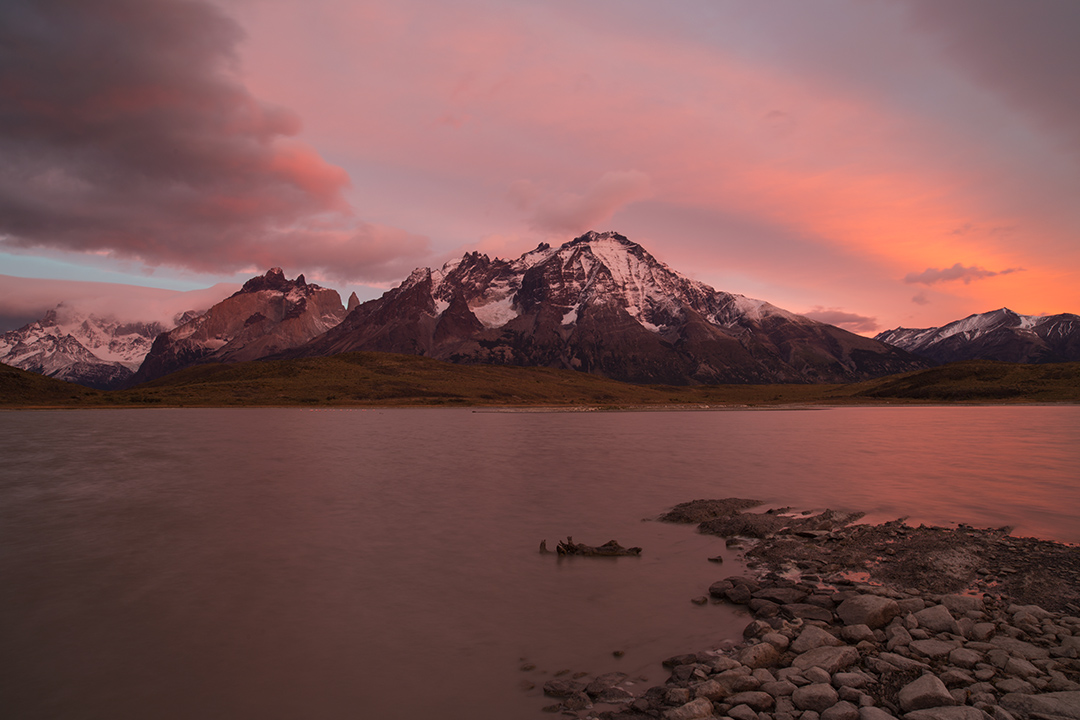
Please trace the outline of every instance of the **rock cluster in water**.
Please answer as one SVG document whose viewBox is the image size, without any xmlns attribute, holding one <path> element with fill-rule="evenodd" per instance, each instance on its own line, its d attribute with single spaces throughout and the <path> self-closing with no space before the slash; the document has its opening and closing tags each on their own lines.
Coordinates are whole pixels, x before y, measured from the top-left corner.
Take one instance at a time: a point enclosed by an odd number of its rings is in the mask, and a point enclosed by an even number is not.
<svg viewBox="0 0 1080 720">
<path fill-rule="evenodd" d="M 954 578 L 925 577 L 921 587 L 900 587 L 852 580 L 854 570 L 865 576 L 867 557 L 880 561 L 865 529 L 834 528 L 811 529 L 809 519 L 798 531 L 778 527 L 760 536 L 758 577 L 734 576 L 715 583 L 708 589 L 713 602 L 743 606 L 752 616 L 740 643 L 725 650 L 709 650 L 665 659 L 672 674 L 665 684 L 634 695 L 624 673 L 611 673 L 591 679 L 551 680 L 544 687 L 545 694 L 560 700 L 545 709 L 571 716 L 621 720 L 723 718 L 743 720 L 1080 720 L 1080 611 L 1071 592 L 1046 598 L 1056 611 L 999 593 L 974 591 L 943 593 L 926 588 L 955 585 Z M 801 575 L 776 555 L 777 548 L 793 549 L 795 541 L 811 549 L 793 555 L 804 569 Z M 965 536 L 978 536 L 987 547 L 1003 541 L 1004 532 L 961 529 Z M 1080 557 L 1080 549 L 1054 543 L 1054 554 L 1071 567 Z M 722 507 L 726 523 L 745 528 L 743 520 L 728 522 L 742 510 L 728 503 Z M 852 537 L 863 544 L 863 556 L 845 554 L 841 549 Z M 884 538 L 908 534 L 894 524 L 875 526 Z M 810 573 L 823 566 L 842 573 L 822 576 Z M 838 545 L 834 558 L 827 547 L 830 541 Z M 942 539 L 930 531 L 924 540 Z M 696 516 L 681 521 L 707 522 Z M 935 547 L 948 554 L 949 545 Z M 934 553 L 932 542 L 923 551 Z"/>
<path fill-rule="evenodd" d="M 746 720 L 993 720 L 1064 718 L 1080 719 L 1080 618 L 996 599 L 969 595 L 927 595 L 862 584 L 830 586 L 773 578 L 732 577 L 710 586 L 711 597 L 747 607 L 755 617 L 744 630 L 745 642 L 727 652 L 712 650 L 670 658 L 663 663 L 672 669 L 669 681 L 634 698 L 621 684 L 627 676 L 612 672 L 589 681 L 555 680 L 547 682 L 544 693 L 562 700 L 550 710 L 577 712 L 597 703 L 624 703 L 623 709 L 585 715 L 613 720 L 689 720 L 718 717 Z"/>
</svg>

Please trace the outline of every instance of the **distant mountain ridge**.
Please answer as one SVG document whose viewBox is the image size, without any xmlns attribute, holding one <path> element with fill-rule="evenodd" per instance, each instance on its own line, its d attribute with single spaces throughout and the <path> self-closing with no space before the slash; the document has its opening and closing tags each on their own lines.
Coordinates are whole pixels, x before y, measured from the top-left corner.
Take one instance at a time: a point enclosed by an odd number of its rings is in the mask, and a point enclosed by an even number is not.
<svg viewBox="0 0 1080 720">
<path fill-rule="evenodd" d="M 128 383 L 150 349 L 155 337 L 168 328 L 160 323 L 138 323 L 124 322 L 112 317 L 102 318 L 92 314 L 84 315 L 62 304 L 49 312 L 41 319 L 0 335 L 0 362 L 51 377 L 99 389 L 114 389 Z"/>
<path fill-rule="evenodd" d="M 396 288 L 355 308 L 337 327 L 280 357 L 311 357 L 358 351 L 378 351 L 417 354 L 455 362 L 571 368 L 623 381 L 668 384 L 798 382 L 847 382 L 927 367 L 925 361 L 883 343 L 785 311 L 765 302 L 719 291 L 677 273 L 621 234 L 589 232 L 554 249 L 545 243 L 515 260 L 495 259 L 473 252 L 436 270 L 420 267 Z"/>
<path fill-rule="evenodd" d="M 940 327 L 920 329 L 897 328 L 880 333 L 874 338 L 939 363 L 947 363 L 968 360 L 994 360 L 1019 363 L 1050 363 L 1080 361 L 1080 316 L 1067 313 L 1049 316 L 1019 315 L 1006 307 L 986 313 L 976 314 Z"/>
<path fill-rule="evenodd" d="M 308 342 L 340 322 L 346 311 L 337 291 L 306 282 L 302 273 L 294 280 L 286 279 L 281 268 L 271 268 L 266 274 L 249 279 L 241 289 L 200 315 L 157 337 L 138 370 L 128 381 L 129 385 L 145 382 L 193 365 L 212 362 L 235 362 L 260 359 Z"/>
</svg>

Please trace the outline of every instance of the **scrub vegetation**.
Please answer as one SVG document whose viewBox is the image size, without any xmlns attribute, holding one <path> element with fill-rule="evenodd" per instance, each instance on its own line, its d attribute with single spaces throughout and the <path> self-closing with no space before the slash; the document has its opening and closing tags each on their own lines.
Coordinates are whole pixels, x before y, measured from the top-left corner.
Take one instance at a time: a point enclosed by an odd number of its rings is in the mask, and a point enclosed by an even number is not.
<svg viewBox="0 0 1080 720">
<path fill-rule="evenodd" d="M 84 407 L 375 406 L 435 406 L 676 407 L 891 404 L 1080 402 L 1080 363 L 1029 365 L 981 361 L 965 362 L 853 384 L 800 384 L 677 386 L 628 384 L 569 370 L 504 366 L 457 365 L 417 356 L 383 353 L 350 353 L 321 358 L 200 365 L 126 390 L 98 391 L 0 365 L 0 407 Z"/>
</svg>

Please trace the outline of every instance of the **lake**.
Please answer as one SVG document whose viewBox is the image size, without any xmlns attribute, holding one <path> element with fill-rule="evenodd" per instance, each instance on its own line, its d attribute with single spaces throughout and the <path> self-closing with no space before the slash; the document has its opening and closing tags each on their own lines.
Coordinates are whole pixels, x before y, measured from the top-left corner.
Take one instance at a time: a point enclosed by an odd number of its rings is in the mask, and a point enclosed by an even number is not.
<svg viewBox="0 0 1080 720">
<path fill-rule="evenodd" d="M 1016 534 L 1080 543 L 1080 406 L 1025 406 L 651 412 L 509 412 L 421 409 L 191 409 L 0 412 L 0 704 L 8 718 L 403 718 L 543 718 L 541 685 L 559 671 L 626 671 L 646 686 L 663 681 L 660 658 L 710 647 L 738 636 L 747 620 L 725 606 L 691 604 L 713 582 L 740 570 L 739 558 L 720 539 L 650 520 L 676 503 L 699 498 L 752 497 L 774 505 L 861 510 L 874 522 L 908 516 L 911 523 L 1014 526 Z M 536 551 L 567 536 L 594 545 L 611 539 L 645 548 L 640 558 L 559 558 Z M 705 561 L 716 554 L 727 558 L 723 567 Z"/>
</svg>

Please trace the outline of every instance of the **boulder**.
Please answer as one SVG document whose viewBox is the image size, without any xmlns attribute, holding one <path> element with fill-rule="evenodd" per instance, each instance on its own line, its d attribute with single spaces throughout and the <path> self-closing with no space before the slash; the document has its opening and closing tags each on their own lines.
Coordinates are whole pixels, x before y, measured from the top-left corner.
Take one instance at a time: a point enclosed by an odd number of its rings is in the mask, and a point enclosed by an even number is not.
<svg viewBox="0 0 1080 720">
<path fill-rule="evenodd" d="M 897 720 L 894 716 L 885 710 L 881 708 L 873 706 L 867 706 L 859 708 L 859 720 Z"/>
<path fill-rule="evenodd" d="M 943 682 L 936 676 L 932 674 L 925 674 L 902 688 L 897 695 L 901 709 L 907 712 L 935 707 L 956 705 L 956 701 L 949 692 Z"/>
<path fill-rule="evenodd" d="M 821 713 L 820 720 L 859 720 L 859 709 L 852 703 L 844 700 L 843 699 Z"/>
<path fill-rule="evenodd" d="M 544 695 L 559 698 L 565 698 L 570 696 L 585 689 L 585 684 L 574 680 L 560 680 L 557 679 L 546 682 L 543 689 Z"/>
<path fill-rule="evenodd" d="M 980 709 L 969 706 L 941 706 L 909 712 L 904 715 L 904 720 L 989 720 L 989 716 Z"/>
<path fill-rule="evenodd" d="M 726 715 L 734 720 L 759 720 L 758 712 L 753 709 L 749 706 L 745 704 L 739 704 L 729 709 Z"/>
<path fill-rule="evenodd" d="M 679 707 L 668 710 L 663 713 L 664 720 L 695 720 L 713 715 L 713 707 L 712 702 L 702 696 Z"/>
<path fill-rule="evenodd" d="M 981 653 L 968 648 L 956 648 L 949 652 L 949 663 L 954 666 L 969 669 L 973 669 L 978 663 L 982 662 L 983 657 Z"/>
<path fill-rule="evenodd" d="M 933 605 L 913 614 L 920 628 L 936 633 L 946 632 L 954 634 L 960 634 L 960 629 L 955 619 L 946 606 L 942 605 Z"/>
<path fill-rule="evenodd" d="M 837 614 L 846 625 L 866 625 L 872 629 L 883 627 L 899 614 L 900 610 L 896 601 L 892 599 L 875 595 L 857 595 L 843 601 L 837 609 Z"/>
<path fill-rule="evenodd" d="M 756 691 L 748 691 L 734 694 L 725 699 L 725 702 L 734 705 L 746 705 L 757 711 L 764 711 L 772 708 L 774 704 L 774 697 L 766 692 Z"/>
<path fill-rule="evenodd" d="M 751 668 L 761 668 L 773 666 L 780 660 L 780 651 L 772 644 L 767 642 L 763 642 L 758 644 L 747 647 L 739 654 L 739 661 L 744 665 Z"/>
<path fill-rule="evenodd" d="M 599 675 L 588 684 L 584 691 L 590 695 L 596 696 L 626 680 L 628 676 L 626 673 L 616 671 Z"/>
<path fill-rule="evenodd" d="M 982 596 L 958 595 L 947 595 L 942 598 L 941 603 L 955 616 L 957 615 L 962 616 L 969 612 L 981 612 L 985 610 L 984 602 Z"/>
<path fill-rule="evenodd" d="M 909 648 L 918 655 L 934 659 L 945 657 L 958 647 L 956 643 L 949 642 L 933 639 L 915 640 L 909 643 Z"/>
<path fill-rule="evenodd" d="M 855 647 L 846 646 L 825 646 L 813 649 L 799 655 L 792 661 L 792 666 L 804 671 L 812 667 L 818 667 L 831 674 L 835 673 L 850 666 L 859 659 L 859 652 Z"/>
<path fill-rule="evenodd" d="M 1029 716 L 1034 713 L 1080 720 L 1080 691 L 1069 691 L 1035 695 L 1016 693 L 1007 694 L 1001 698 L 1000 705 L 1012 713 Z"/>
<path fill-rule="evenodd" d="M 810 625 L 805 627 L 797 638 L 790 644 L 790 650 L 798 654 L 823 646 L 838 646 L 844 644 L 841 640 L 825 630 L 816 626 Z"/>
<path fill-rule="evenodd" d="M 807 593 L 795 588 L 781 587 L 773 587 L 769 588 L 764 588 L 753 593 L 753 598 L 768 600 L 781 605 L 787 604 L 800 603 L 807 599 Z"/>
<path fill-rule="evenodd" d="M 839 701 L 838 693 L 831 685 L 824 683 L 816 683 L 797 688 L 791 697 L 797 708 L 805 711 L 809 710 L 820 713 L 831 707 Z"/>
</svg>

